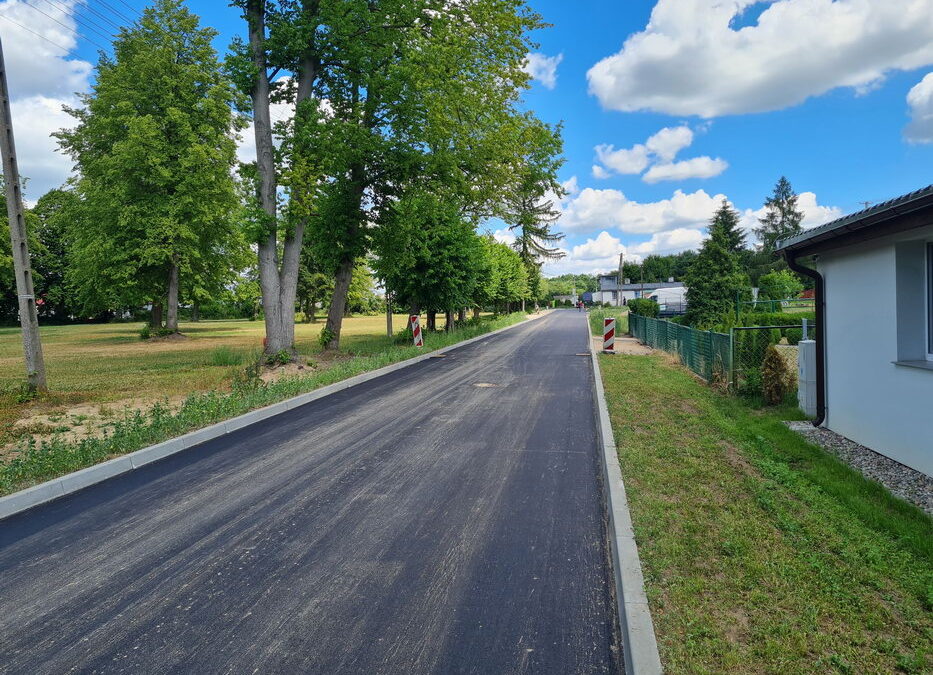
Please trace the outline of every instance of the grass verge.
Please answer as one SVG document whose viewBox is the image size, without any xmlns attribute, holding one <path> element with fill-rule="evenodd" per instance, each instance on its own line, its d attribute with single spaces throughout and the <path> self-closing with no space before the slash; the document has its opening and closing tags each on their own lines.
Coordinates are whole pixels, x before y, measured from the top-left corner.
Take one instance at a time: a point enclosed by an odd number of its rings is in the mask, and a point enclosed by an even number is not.
<svg viewBox="0 0 933 675">
<path fill-rule="evenodd" d="M 286 377 L 266 384 L 258 376 L 258 370 L 249 367 L 235 378 L 230 391 L 212 391 L 192 393 L 174 410 L 164 402 L 157 402 L 147 409 L 124 414 L 113 422 L 105 436 L 84 439 L 76 442 L 53 436 L 51 440 L 37 443 L 27 440 L 17 454 L 0 467 L 0 496 L 95 464 L 177 436 L 182 434 L 315 389 L 431 351 L 442 349 L 456 343 L 524 320 L 525 314 L 517 313 L 497 318 L 484 320 L 449 333 L 433 333 L 426 337 L 426 348 L 396 345 L 391 338 L 374 339 L 372 347 L 380 344 L 383 349 L 336 361 L 325 369 L 308 375 Z M 228 361 L 229 354 L 220 359 Z"/>
<path fill-rule="evenodd" d="M 608 317 L 614 317 L 617 319 L 616 324 L 616 335 L 621 336 L 628 333 L 628 310 L 625 308 L 616 308 L 596 307 L 589 310 L 588 315 L 592 331 L 594 336 L 602 336 L 604 328 L 604 319 Z"/>
<path fill-rule="evenodd" d="M 781 420 L 800 416 L 791 409 L 753 409 L 747 402 L 712 391 L 663 355 L 649 356 L 599 356 L 604 384 L 664 666 L 668 673 L 927 673 L 933 671 L 933 521 L 920 510 L 901 500 L 788 429 Z"/>
</svg>

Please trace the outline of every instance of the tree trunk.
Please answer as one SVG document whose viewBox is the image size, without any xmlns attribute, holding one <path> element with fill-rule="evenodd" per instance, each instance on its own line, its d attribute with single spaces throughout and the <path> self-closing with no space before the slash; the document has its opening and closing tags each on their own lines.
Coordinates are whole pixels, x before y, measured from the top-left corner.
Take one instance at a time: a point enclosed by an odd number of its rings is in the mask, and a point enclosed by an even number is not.
<svg viewBox="0 0 933 675">
<path fill-rule="evenodd" d="M 445 314 L 445 332 L 449 333 L 454 330 L 454 312 L 448 309 Z"/>
<path fill-rule="evenodd" d="M 388 293 L 386 295 L 386 325 L 387 337 L 391 338 L 394 334 L 393 325 L 393 309 L 391 299 Z"/>
<path fill-rule="evenodd" d="M 436 311 L 430 309 L 427 313 L 426 325 L 426 329 L 430 331 L 436 331 Z"/>
<path fill-rule="evenodd" d="M 466 317 L 467 309 L 465 308 L 460 308 L 458 314 L 458 321 L 462 324 L 466 322 Z"/>
<path fill-rule="evenodd" d="M 481 311 L 481 307 L 474 307 L 473 310 L 473 318 L 477 320 L 480 318 Z"/>
<path fill-rule="evenodd" d="M 200 322 L 200 310 L 198 301 L 194 300 L 192 304 L 192 311 L 191 322 Z"/>
<path fill-rule="evenodd" d="M 343 315 L 346 307 L 347 295 L 355 262 L 353 259 L 343 260 L 338 268 L 335 278 L 335 286 L 324 330 L 328 332 L 330 338 L 325 347 L 329 350 L 335 350 L 339 348 L 339 341 Z"/>
<path fill-rule="evenodd" d="M 521 312 L 523 312 L 523 314 L 526 310 L 525 303 L 525 299 L 523 298 L 521 302 Z"/>
<path fill-rule="evenodd" d="M 161 330 L 162 326 L 162 320 L 163 308 L 162 303 L 153 301 L 150 320 L 150 327 L 156 330 Z"/>
<path fill-rule="evenodd" d="M 178 314 L 179 270 L 177 261 L 173 260 L 169 272 L 166 321 L 166 330 L 174 333 L 178 333 Z"/>
</svg>

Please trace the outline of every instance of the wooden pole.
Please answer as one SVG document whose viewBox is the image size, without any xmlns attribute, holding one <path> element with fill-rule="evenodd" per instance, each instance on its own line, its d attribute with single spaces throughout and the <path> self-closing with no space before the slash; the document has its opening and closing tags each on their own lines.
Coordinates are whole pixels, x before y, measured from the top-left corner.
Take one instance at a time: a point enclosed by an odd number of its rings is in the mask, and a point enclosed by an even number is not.
<svg viewBox="0 0 933 675">
<path fill-rule="evenodd" d="M 45 369 L 38 324 L 37 312 L 22 198 L 20 178 L 17 165 L 3 48 L 0 41 L 0 151 L 2 158 L 15 279 L 19 304 L 19 316 L 21 325 L 28 386 L 32 391 L 47 391 Z"/>
</svg>

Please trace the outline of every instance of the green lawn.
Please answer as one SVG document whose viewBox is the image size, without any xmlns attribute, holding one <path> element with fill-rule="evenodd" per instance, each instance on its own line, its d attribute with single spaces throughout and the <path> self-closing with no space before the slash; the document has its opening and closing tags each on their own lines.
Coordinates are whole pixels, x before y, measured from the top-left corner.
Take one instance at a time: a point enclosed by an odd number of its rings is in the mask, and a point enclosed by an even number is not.
<svg viewBox="0 0 933 675">
<path fill-rule="evenodd" d="M 603 356 L 600 363 L 664 666 L 668 673 L 933 673 L 933 522 L 918 509 L 896 498 L 786 428 L 781 420 L 800 416 L 791 409 L 755 410 L 742 400 L 715 393 L 665 356 Z"/>
</svg>

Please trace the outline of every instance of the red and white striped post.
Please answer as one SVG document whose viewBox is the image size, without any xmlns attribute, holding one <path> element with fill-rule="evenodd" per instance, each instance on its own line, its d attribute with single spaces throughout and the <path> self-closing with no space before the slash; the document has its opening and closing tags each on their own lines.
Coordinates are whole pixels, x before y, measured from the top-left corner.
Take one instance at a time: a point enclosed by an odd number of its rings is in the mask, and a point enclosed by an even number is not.
<svg viewBox="0 0 933 675">
<path fill-rule="evenodd" d="M 616 319 L 613 317 L 608 317 L 604 319 L 603 351 L 606 352 L 614 353 L 615 332 L 616 326 Z"/>
<path fill-rule="evenodd" d="M 420 317 L 417 315 L 411 315 L 409 319 L 410 326 L 413 336 L 413 344 L 417 347 L 424 347 L 423 336 L 420 325 Z"/>
</svg>

